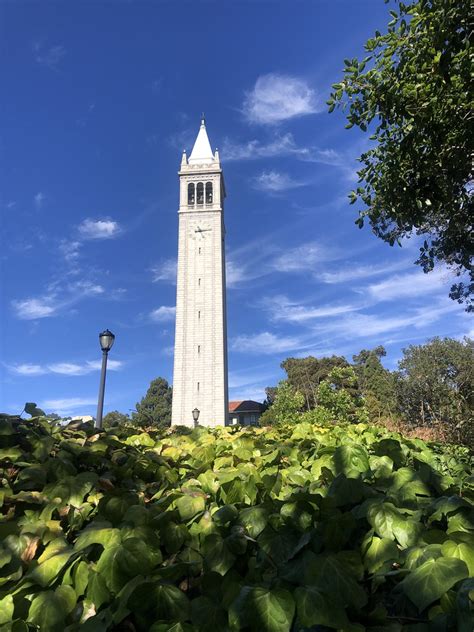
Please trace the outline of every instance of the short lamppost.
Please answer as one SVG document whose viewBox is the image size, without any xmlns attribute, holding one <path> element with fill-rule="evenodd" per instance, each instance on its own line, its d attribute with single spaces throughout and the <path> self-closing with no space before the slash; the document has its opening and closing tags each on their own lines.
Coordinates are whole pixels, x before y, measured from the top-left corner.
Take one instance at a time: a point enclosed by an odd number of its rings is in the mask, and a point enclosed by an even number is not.
<svg viewBox="0 0 474 632">
<path fill-rule="evenodd" d="M 198 421 L 200 413 L 199 409 L 195 408 L 194 410 L 193 408 L 192 414 L 194 423 L 194 427 L 197 427 L 198 425 Z"/>
<path fill-rule="evenodd" d="M 96 421 L 96 428 L 102 429 L 103 408 L 105 387 L 107 360 L 108 354 L 114 343 L 115 335 L 107 329 L 99 334 L 99 340 L 102 351 L 102 362 L 100 383 Z"/>
</svg>

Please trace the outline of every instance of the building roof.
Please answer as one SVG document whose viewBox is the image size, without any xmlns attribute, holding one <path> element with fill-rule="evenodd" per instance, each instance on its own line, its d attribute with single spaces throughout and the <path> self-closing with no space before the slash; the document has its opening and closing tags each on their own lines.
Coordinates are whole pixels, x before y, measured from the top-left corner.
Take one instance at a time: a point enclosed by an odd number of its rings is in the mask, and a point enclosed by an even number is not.
<svg viewBox="0 0 474 632">
<path fill-rule="evenodd" d="M 200 128 L 190 156 L 188 162 L 191 165 L 200 165 L 212 163 L 214 159 L 209 139 L 207 134 L 204 117 L 202 118 Z"/>
<path fill-rule="evenodd" d="M 252 400 L 241 400 L 237 401 L 229 401 L 229 413 L 242 412 L 263 412 L 263 404 Z"/>
</svg>

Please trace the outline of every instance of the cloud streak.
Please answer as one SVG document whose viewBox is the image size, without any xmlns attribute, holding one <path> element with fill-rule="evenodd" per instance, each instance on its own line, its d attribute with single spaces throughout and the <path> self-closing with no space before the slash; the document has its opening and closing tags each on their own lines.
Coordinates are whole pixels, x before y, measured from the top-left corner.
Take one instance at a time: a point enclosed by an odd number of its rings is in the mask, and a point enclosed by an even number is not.
<svg viewBox="0 0 474 632">
<path fill-rule="evenodd" d="M 37 376 L 47 374 L 55 374 L 67 376 L 82 376 L 101 369 L 101 361 L 93 361 L 80 363 L 62 362 L 43 365 L 35 364 L 20 364 L 8 366 L 8 370 L 13 374 L 23 376 Z M 124 365 L 123 361 L 109 359 L 107 366 L 109 370 L 116 371 L 122 369 Z"/>
<path fill-rule="evenodd" d="M 66 54 L 67 51 L 63 45 L 56 45 L 48 47 L 41 42 L 36 42 L 33 46 L 33 52 L 35 56 L 35 61 L 41 66 L 57 71 L 60 63 Z"/>
<path fill-rule="evenodd" d="M 55 316 L 62 310 L 75 304 L 85 298 L 100 295 L 106 293 L 103 287 L 88 280 L 81 280 L 60 288 L 58 283 L 53 283 L 50 288 L 50 291 L 39 297 L 32 297 L 20 300 L 12 300 L 11 305 L 16 317 L 22 320 L 36 320 Z"/>
<path fill-rule="evenodd" d="M 45 410 L 64 416 L 69 416 L 72 414 L 80 414 L 80 409 L 86 407 L 95 406 L 97 402 L 96 398 L 92 397 L 83 398 L 79 397 L 73 397 L 71 398 L 47 399 L 40 402 L 39 407 Z"/>
<path fill-rule="evenodd" d="M 152 311 L 149 315 L 150 320 L 153 322 L 158 323 L 172 321 L 175 319 L 176 311 L 176 306 L 160 306 L 160 307 Z"/>
<path fill-rule="evenodd" d="M 377 283 L 370 285 L 367 289 L 370 296 L 377 301 L 388 301 L 403 298 L 419 297 L 421 293 L 427 293 L 436 292 L 449 285 L 452 281 L 453 275 L 444 269 L 439 269 L 426 274 L 422 271 L 401 275 L 392 276 Z"/>
<path fill-rule="evenodd" d="M 254 187 L 259 190 L 272 193 L 276 193 L 304 186 L 307 184 L 301 181 L 295 180 L 287 174 L 274 171 L 270 171 L 268 172 L 263 172 L 254 178 L 252 182 Z"/>
<path fill-rule="evenodd" d="M 176 283 L 177 267 L 177 262 L 175 258 L 170 258 L 152 267 L 151 270 L 153 276 L 152 279 L 153 282 L 160 282 L 160 281 Z"/>
<path fill-rule="evenodd" d="M 275 354 L 300 348 L 303 346 L 301 339 L 293 336 L 279 336 L 267 331 L 254 334 L 236 336 L 231 342 L 231 349 L 237 352 L 261 354 Z"/>
</svg>

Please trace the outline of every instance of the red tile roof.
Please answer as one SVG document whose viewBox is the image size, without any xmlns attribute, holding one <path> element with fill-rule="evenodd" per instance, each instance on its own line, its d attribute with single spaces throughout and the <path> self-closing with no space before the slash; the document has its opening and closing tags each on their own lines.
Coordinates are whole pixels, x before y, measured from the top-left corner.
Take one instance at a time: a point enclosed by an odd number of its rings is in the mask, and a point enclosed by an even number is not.
<svg viewBox="0 0 474 632">
<path fill-rule="evenodd" d="M 240 400 L 238 401 L 229 401 L 229 412 L 263 412 L 263 404 L 252 400 Z"/>
</svg>

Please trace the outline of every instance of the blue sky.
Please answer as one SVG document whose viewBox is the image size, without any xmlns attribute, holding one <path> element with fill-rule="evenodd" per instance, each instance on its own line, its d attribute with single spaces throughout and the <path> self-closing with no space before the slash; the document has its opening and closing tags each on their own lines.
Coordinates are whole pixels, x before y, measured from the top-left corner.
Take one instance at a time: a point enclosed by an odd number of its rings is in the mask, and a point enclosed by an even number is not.
<svg viewBox="0 0 474 632">
<path fill-rule="evenodd" d="M 344 58 L 363 54 L 363 43 L 378 29 L 385 29 L 389 7 L 380 0 L 261 2 L 203 2 L 3 3 L 0 8 L 2 111 L 0 154 L 1 261 L 0 410 L 19 413 L 25 401 L 35 401 L 47 410 L 64 415 L 95 413 L 99 374 L 98 332 L 108 326 L 117 336 L 110 358 L 105 410 L 130 411 L 145 392 L 151 379 L 158 376 L 172 377 L 177 236 L 178 170 L 182 148 L 191 149 L 204 110 L 212 146 L 219 148 L 227 186 L 226 218 L 228 273 L 229 382 L 231 399 L 264 399 L 264 387 L 284 377 L 279 363 L 288 356 L 351 354 L 382 343 L 387 349 L 386 366 L 395 367 L 402 348 L 437 335 L 461 337 L 473 328 L 462 307 L 446 298 L 451 279 L 445 269 L 424 276 L 412 262 L 418 257 L 416 239 L 393 249 L 354 225 L 357 210 L 348 204 L 347 194 L 355 183 L 356 158 L 367 145 L 367 136 L 354 129 L 347 131 L 342 113 L 327 114 L 325 104 L 331 84 L 339 80 Z"/>
</svg>

